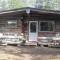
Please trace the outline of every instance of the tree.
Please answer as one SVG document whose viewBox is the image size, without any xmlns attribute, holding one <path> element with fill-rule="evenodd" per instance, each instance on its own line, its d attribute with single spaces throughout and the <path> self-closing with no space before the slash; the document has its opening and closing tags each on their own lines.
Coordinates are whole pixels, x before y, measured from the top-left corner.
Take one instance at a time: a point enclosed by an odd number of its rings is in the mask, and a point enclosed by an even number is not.
<svg viewBox="0 0 60 60">
<path fill-rule="evenodd" d="M 43 9 L 55 10 L 59 10 L 60 8 L 60 0 L 36 0 L 36 6 L 35 7 L 39 8 L 39 7 Z M 37 4 L 38 4 L 38 5 L 37 6 Z"/>
<path fill-rule="evenodd" d="M 56 10 L 60 10 L 60 0 L 0 0 L 0 10 L 6 10 L 18 8 L 27 7 L 33 7 L 37 8 L 44 9 Z"/>
<path fill-rule="evenodd" d="M 21 0 L 1 0 L 0 3 L 0 10 L 6 10 L 18 8 L 25 7 L 25 3 Z"/>
<path fill-rule="evenodd" d="M 25 7 L 25 3 L 21 0 L 10 0 L 9 5 L 10 3 L 9 8 L 13 9 L 16 8 L 18 8 Z"/>
</svg>

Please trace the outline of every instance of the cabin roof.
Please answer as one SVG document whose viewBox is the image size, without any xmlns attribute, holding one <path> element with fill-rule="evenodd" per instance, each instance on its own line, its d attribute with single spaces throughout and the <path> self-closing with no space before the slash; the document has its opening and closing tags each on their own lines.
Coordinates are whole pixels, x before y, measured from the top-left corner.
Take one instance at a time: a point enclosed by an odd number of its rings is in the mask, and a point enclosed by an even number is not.
<svg viewBox="0 0 60 60">
<path fill-rule="evenodd" d="M 54 10 L 49 10 L 36 8 L 26 7 L 22 8 L 19 8 L 10 10 L 0 11 L 0 15 L 3 14 L 1 15 L 5 14 L 9 13 L 7 14 L 11 13 L 24 12 L 25 10 L 25 13 L 28 8 L 30 11 L 31 11 L 43 13 L 48 13 L 55 14 L 59 14 L 60 16 L 60 11 Z"/>
</svg>

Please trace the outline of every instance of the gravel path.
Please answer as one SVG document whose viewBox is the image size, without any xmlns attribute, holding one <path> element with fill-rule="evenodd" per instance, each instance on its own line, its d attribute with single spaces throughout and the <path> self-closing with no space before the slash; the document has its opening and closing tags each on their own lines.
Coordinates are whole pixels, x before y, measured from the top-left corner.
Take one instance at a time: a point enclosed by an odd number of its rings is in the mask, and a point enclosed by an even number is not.
<svg viewBox="0 0 60 60">
<path fill-rule="evenodd" d="M 9 46 L 5 46 L 7 47 L 3 46 L 0 46 L 0 60 L 60 60 L 60 48 L 54 48 L 40 47 L 29 47 L 31 46 L 27 47 L 26 46 L 24 47 Z"/>
</svg>

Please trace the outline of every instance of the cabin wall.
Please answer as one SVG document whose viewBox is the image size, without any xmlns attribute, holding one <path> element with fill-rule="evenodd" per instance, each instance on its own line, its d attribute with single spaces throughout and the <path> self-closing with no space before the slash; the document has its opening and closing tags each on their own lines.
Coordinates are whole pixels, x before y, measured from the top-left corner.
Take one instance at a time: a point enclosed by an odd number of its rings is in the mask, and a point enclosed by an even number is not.
<svg viewBox="0 0 60 60">
<path fill-rule="evenodd" d="M 2 21 L 0 18 L 0 33 L 4 33 L 2 34 L 9 33 L 15 33 L 19 35 L 21 34 L 22 30 L 22 24 L 21 20 L 14 20 L 17 21 L 17 26 L 15 28 L 14 25 L 12 29 L 11 27 L 13 26 L 9 27 L 7 22 L 9 21 L 13 21 L 11 20 L 7 20 L 9 19 L 5 20 L 3 19 Z"/>
<path fill-rule="evenodd" d="M 58 20 L 51 20 L 47 19 L 47 20 L 46 19 L 42 19 L 34 17 L 35 18 L 31 17 L 30 18 L 25 20 L 25 24 L 23 29 L 24 31 L 25 37 L 28 41 L 29 39 L 29 21 L 38 21 L 38 38 L 37 36 L 38 39 L 36 40 L 40 41 L 41 40 L 40 37 L 49 37 L 47 38 L 59 36 L 58 34 L 60 34 L 60 21 Z M 39 23 L 40 21 L 54 21 L 54 31 L 48 32 L 40 32 L 39 29 Z"/>
<path fill-rule="evenodd" d="M 5 33 L 12 33 L 10 32 L 17 33 L 19 35 L 21 35 L 22 32 L 24 34 L 24 38 L 27 40 L 29 40 L 29 21 L 38 21 L 38 24 L 39 25 L 39 20 L 40 21 L 54 21 L 55 23 L 55 28 L 53 32 L 42 32 L 38 31 L 38 35 L 37 39 L 38 38 L 37 40 L 41 41 L 39 40 L 41 40 L 40 37 L 55 37 L 56 35 L 60 33 L 60 21 L 58 20 L 51 20 L 47 19 L 49 20 L 43 19 L 42 19 L 35 17 L 28 17 L 28 19 L 24 19 L 22 22 L 20 19 L 17 19 L 17 27 L 15 28 L 10 28 L 5 25 L 7 25 L 7 21 L 11 21 L 9 20 L 1 20 L 0 18 L 0 25 L 1 27 L 1 23 L 4 23 L 2 25 L 3 27 L 2 28 L 0 27 L 0 32 Z M 38 26 L 38 30 L 39 30 L 39 27 L 40 26 Z"/>
<path fill-rule="evenodd" d="M 60 32 L 60 21 L 58 20 L 57 19 L 55 23 L 56 25 L 56 32 Z"/>
</svg>

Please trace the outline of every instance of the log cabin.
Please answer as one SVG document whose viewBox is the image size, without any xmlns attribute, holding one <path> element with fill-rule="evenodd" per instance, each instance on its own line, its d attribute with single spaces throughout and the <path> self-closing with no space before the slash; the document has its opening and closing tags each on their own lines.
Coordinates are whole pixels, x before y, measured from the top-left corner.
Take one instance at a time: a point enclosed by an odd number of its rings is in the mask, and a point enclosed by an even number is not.
<svg viewBox="0 0 60 60">
<path fill-rule="evenodd" d="M 9 33 L 9 34 L 14 33 L 18 35 L 16 36 L 21 36 L 22 34 L 25 40 L 26 40 L 26 44 L 29 45 L 34 45 L 35 43 L 35 45 L 40 42 L 40 43 L 43 42 L 47 42 L 54 39 L 57 40 L 55 39 L 60 40 L 56 38 L 60 36 L 60 11 L 52 10 L 41 9 L 37 8 L 25 7 L 24 8 L 12 9 L 13 10 L 0 11 L 0 33 L 4 34 L 2 35 Z"/>
</svg>

